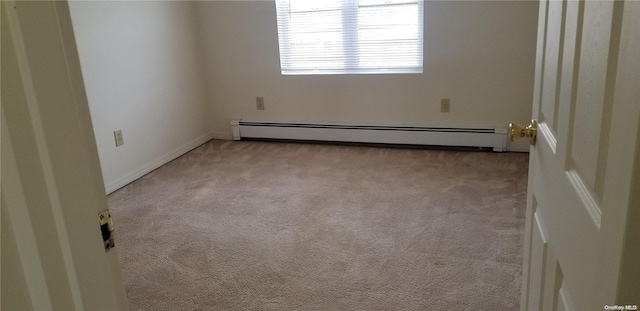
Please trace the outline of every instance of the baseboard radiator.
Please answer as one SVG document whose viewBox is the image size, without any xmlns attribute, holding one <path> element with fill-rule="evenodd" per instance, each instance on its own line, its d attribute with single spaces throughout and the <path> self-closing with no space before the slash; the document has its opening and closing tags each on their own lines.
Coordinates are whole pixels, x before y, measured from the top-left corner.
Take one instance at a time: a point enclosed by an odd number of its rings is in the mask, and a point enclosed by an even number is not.
<svg viewBox="0 0 640 311">
<path fill-rule="evenodd" d="M 453 146 L 462 147 L 478 147 L 491 148 L 495 151 L 501 152 L 506 150 L 507 136 L 507 128 L 499 128 L 434 127 L 412 126 L 391 126 L 307 123 L 269 122 L 236 120 L 232 120 L 231 125 L 234 140 L 249 139 L 268 139 L 314 141 L 339 142 L 372 143 L 410 145 Z"/>
</svg>

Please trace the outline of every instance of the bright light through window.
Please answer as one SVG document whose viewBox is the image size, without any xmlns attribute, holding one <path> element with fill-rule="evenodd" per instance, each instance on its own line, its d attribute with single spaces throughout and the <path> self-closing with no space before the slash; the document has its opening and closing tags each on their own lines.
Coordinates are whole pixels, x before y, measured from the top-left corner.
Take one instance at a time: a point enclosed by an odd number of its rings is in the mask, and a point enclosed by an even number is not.
<svg viewBox="0 0 640 311">
<path fill-rule="evenodd" d="M 422 73 L 423 29 L 423 4 L 421 0 L 276 0 L 280 54 L 282 74 L 359 74 L 382 73 Z"/>
</svg>

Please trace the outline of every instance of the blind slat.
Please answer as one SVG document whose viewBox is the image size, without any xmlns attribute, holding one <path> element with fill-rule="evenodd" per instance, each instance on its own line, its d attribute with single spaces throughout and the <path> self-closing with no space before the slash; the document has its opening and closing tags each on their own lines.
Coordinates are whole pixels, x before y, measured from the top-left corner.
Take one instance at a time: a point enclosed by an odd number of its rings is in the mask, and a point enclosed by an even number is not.
<svg viewBox="0 0 640 311">
<path fill-rule="evenodd" d="M 423 64 L 423 4 L 421 0 L 276 0 L 281 68 L 283 74 L 305 74 L 376 73 L 421 73 Z"/>
</svg>

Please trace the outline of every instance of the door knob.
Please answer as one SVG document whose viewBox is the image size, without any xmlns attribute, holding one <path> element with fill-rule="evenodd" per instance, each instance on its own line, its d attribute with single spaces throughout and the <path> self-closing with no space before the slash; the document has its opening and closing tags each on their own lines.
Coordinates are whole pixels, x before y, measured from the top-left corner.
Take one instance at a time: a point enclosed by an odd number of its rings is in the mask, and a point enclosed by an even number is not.
<svg viewBox="0 0 640 311">
<path fill-rule="evenodd" d="M 523 125 L 515 124 L 511 123 L 509 126 L 509 139 L 514 142 L 526 137 L 528 138 L 531 145 L 535 145 L 536 141 L 537 127 L 537 121 L 532 120 L 530 125 L 526 127 L 521 126 Z"/>
</svg>

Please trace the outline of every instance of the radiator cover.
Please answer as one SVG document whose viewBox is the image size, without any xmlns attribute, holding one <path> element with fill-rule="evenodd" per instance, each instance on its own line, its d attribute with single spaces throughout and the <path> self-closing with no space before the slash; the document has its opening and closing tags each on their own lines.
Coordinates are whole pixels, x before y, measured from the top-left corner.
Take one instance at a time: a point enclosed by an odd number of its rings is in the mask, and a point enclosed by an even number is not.
<svg viewBox="0 0 640 311">
<path fill-rule="evenodd" d="M 490 128 L 440 127 L 406 126 L 391 126 L 313 123 L 268 122 L 239 120 L 232 120 L 231 125 L 234 140 L 245 138 L 276 139 L 314 141 L 341 142 L 372 143 L 415 145 L 453 146 L 468 147 L 492 147 L 494 151 L 501 152 L 506 150 L 507 136 L 507 131 L 506 127 Z"/>
</svg>

